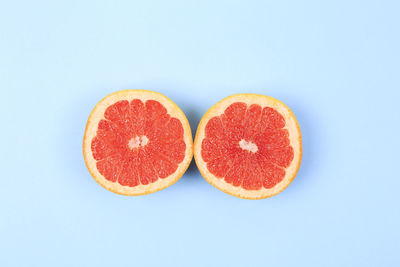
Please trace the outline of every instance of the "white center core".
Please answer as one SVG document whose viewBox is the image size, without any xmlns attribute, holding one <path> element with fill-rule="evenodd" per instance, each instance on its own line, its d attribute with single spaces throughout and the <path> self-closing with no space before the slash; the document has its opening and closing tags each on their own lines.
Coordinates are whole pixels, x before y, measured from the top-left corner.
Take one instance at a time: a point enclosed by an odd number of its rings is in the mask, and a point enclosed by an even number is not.
<svg viewBox="0 0 400 267">
<path fill-rule="evenodd" d="M 258 151 L 258 149 L 257 145 L 251 142 L 245 141 L 247 140 L 242 139 L 239 143 L 240 148 L 244 149 L 242 150 L 247 150 L 254 153 Z"/>
<path fill-rule="evenodd" d="M 133 149 L 147 145 L 149 140 L 148 139 L 146 136 L 140 136 L 142 137 L 137 136 L 135 137 L 130 139 L 128 143 L 129 148 L 132 149 Z"/>
</svg>

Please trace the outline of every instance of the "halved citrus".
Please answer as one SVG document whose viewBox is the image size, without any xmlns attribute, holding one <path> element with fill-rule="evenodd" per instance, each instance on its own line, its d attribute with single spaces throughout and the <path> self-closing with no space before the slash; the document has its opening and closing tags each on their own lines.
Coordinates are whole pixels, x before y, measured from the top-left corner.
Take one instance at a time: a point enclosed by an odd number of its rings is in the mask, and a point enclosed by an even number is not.
<svg viewBox="0 0 400 267">
<path fill-rule="evenodd" d="M 268 96 L 252 94 L 236 94 L 222 100 L 210 108 L 202 118 L 198 127 L 194 144 L 194 154 L 197 165 L 201 173 L 208 182 L 223 191 L 234 196 L 249 199 L 259 199 L 273 196 L 284 190 L 293 180 L 296 175 L 300 165 L 302 154 L 301 132 L 295 116 L 287 106 L 278 100 Z"/>
<path fill-rule="evenodd" d="M 193 143 L 190 126 L 186 117 L 176 104 L 165 96 L 157 92 L 142 90 L 123 90 L 108 95 L 98 103 L 90 114 L 86 127 L 83 144 L 83 151 L 85 162 L 89 171 L 95 180 L 106 189 L 119 194 L 128 195 L 142 195 L 158 191 L 175 183 L 184 173 L 189 165 L 193 155 Z"/>
</svg>

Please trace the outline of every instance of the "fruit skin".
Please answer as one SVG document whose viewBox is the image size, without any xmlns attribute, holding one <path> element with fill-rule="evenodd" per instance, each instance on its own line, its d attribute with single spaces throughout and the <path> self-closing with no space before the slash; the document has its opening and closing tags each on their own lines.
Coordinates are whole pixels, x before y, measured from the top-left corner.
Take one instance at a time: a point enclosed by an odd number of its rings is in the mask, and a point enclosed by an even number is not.
<svg viewBox="0 0 400 267">
<path fill-rule="evenodd" d="M 154 91 L 138 89 L 127 89 L 114 92 L 101 99 L 92 110 L 89 116 L 86 124 L 82 147 L 85 164 L 94 180 L 104 188 L 116 194 L 127 196 L 135 196 L 144 195 L 156 192 L 166 188 L 177 182 L 183 175 L 185 173 L 191 162 L 193 157 L 193 140 L 190 125 L 184 113 L 174 102 L 164 95 Z M 186 145 L 185 159 L 179 166 L 177 171 L 170 176 L 175 175 L 174 179 L 162 186 L 150 190 L 146 190 L 142 192 L 129 193 L 129 192 L 118 190 L 118 186 L 114 187 L 110 187 L 101 180 L 99 176 L 95 171 L 90 165 L 90 161 L 89 156 L 92 152 L 89 145 L 91 142 L 87 134 L 89 126 L 93 121 L 97 111 L 104 101 L 112 97 L 125 94 L 136 94 L 134 93 L 155 96 L 158 98 L 168 102 L 173 108 L 176 114 L 180 114 L 180 120 L 184 129 L 184 138 Z M 157 184 L 160 180 L 165 180 L 170 177 L 160 179 L 152 184 Z M 164 106 L 165 103 L 161 102 Z M 124 98 L 120 98 L 121 101 Z M 119 187 L 123 187 L 120 184 Z"/>
<path fill-rule="evenodd" d="M 229 96 L 221 100 L 208 109 L 201 119 L 196 132 L 194 144 L 194 158 L 200 172 L 207 182 L 222 191 L 232 196 L 250 200 L 265 199 L 279 194 L 289 186 L 296 176 L 300 168 L 302 156 L 302 140 L 300 127 L 294 114 L 288 106 L 279 100 L 269 96 L 249 93 L 241 93 Z M 285 109 L 290 117 L 294 119 L 295 123 L 295 127 L 298 133 L 298 138 L 295 138 L 299 144 L 298 150 L 297 163 L 294 167 L 294 170 L 287 179 L 285 174 L 285 183 L 279 190 L 270 194 L 262 195 L 252 194 L 244 195 L 233 192 L 216 184 L 214 181 L 222 180 L 225 178 L 217 178 L 209 172 L 202 159 L 201 152 L 201 143 L 204 138 L 200 139 L 201 131 L 204 131 L 206 124 L 212 117 L 220 115 L 218 112 L 224 111 L 226 107 L 222 110 L 220 107 L 219 111 L 217 107 L 223 106 L 224 102 L 235 100 L 231 102 L 244 102 L 247 104 L 252 103 L 251 101 L 247 102 L 239 99 L 262 99 L 273 104 L 272 106 L 275 107 L 279 106 Z M 286 121 L 288 119 L 284 116 Z"/>
</svg>

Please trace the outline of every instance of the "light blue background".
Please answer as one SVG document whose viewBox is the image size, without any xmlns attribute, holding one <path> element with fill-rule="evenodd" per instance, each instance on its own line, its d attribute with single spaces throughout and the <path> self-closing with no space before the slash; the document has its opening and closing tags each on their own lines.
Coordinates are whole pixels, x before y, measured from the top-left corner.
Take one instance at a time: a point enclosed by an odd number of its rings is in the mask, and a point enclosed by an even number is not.
<svg viewBox="0 0 400 267">
<path fill-rule="evenodd" d="M 0 216 L 0 266 L 275 266 L 400 266 L 400 249 L 399 100 L 400 96 L 399 67 L 399 1 L 95 1 L 88 1 L 2 1 L 0 7 L 1 145 Z M 81 151 L 84 129 L 89 112 L 101 98 L 116 90 L 134 88 L 160 91 L 177 103 L 189 118 L 193 131 L 206 110 L 219 100 L 231 94 L 242 92 L 266 94 L 284 101 L 296 114 L 303 133 L 304 156 L 298 176 L 284 192 L 273 198 L 257 201 L 249 201 L 229 196 L 208 184 L 193 164 L 178 183 L 160 192 L 140 197 L 124 197 L 106 191 L 92 179 L 85 166 Z"/>
</svg>

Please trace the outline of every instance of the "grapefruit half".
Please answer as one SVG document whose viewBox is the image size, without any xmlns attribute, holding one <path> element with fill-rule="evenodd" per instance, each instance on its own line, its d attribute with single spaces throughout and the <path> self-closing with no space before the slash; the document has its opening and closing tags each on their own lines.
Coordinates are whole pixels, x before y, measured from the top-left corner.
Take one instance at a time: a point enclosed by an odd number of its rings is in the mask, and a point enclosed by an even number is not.
<svg viewBox="0 0 400 267">
<path fill-rule="evenodd" d="M 294 114 L 285 104 L 274 98 L 268 96 L 252 94 L 236 94 L 223 99 L 208 110 L 200 121 L 197 131 L 194 144 L 194 155 L 196 163 L 201 173 L 208 182 L 219 189 L 234 196 L 247 199 L 259 199 L 271 197 L 283 191 L 293 180 L 298 172 L 302 155 L 302 145 L 300 128 Z"/>
<path fill-rule="evenodd" d="M 83 154 L 86 165 L 90 173 L 99 184 L 112 192 L 124 195 L 141 195 L 156 192 L 173 184 L 183 175 L 189 165 L 193 155 L 193 143 L 190 126 L 186 117 L 176 104 L 165 96 L 157 92 L 142 90 L 123 90 L 108 95 L 97 104 L 88 118 L 83 143 Z"/>
</svg>

